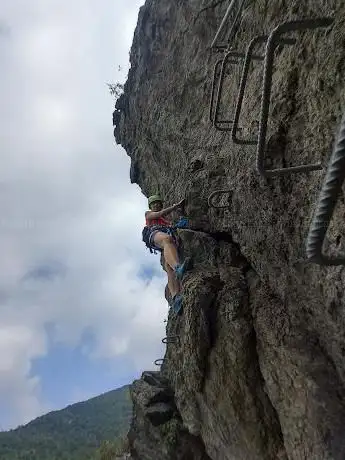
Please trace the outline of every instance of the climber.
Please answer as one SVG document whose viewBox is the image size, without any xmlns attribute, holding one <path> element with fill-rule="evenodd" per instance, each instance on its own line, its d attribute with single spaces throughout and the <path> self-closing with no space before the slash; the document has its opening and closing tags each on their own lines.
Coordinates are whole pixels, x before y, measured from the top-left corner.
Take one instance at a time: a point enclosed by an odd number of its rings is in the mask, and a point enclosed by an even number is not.
<svg viewBox="0 0 345 460">
<path fill-rule="evenodd" d="M 176 204 L 167 208 L 163 208 L 163 201 L 159 195 L 154 195 L 149 197 L 148 202 L 149 211 L 145 212 L 146 225 L 143 231 L 143 240 L 152 252 L 158 251 L 163 253 L 165 262 L 165 268 L 168 278 L 168 286 L 172 300 L 172 306 L 174 311 L 179 315 L 182 310 L 182 304 L 181 287 L 180 283 L 187 268 L 189 260 L 187 259 L 182 263 L 180 263 L 179 257 L 176 245 L 176 241 L 173 228 L 170 221 L 164 218 L 173 211 L 182 207 L 185 200 L 182 200 Z"/>
</svg>

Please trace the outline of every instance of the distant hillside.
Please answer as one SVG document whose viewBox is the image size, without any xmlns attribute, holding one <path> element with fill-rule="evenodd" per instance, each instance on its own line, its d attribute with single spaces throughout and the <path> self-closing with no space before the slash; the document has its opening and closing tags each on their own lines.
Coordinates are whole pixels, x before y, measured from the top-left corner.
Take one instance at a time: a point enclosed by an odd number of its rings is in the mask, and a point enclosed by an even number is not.
<svg viewBox="0 0 345 460">
<path fill-rule="evenodd" d="M 25 426 L 6 432 L 0 433 L 0 460 L 97 460 L 96 451 L 102 440 L 108 440 L 112 441 L 128 432 L 131 417 L 132 405 L 129 394 L 129 386 L 125 386 L 83 402 L 71 405 L 62 410 L 52 412 L 36 419 Z"/>
</svg>

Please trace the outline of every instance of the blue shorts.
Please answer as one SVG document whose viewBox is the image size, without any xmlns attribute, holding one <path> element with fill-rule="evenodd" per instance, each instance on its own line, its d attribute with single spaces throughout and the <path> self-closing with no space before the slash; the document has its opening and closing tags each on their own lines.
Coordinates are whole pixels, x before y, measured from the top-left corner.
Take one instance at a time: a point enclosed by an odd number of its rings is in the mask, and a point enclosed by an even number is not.
<svg viewBox="0 0 345 460">
<path fill-rule="evenodd" d="M 171 234 L 171 229 L 167 227 L 162 227 L 160 228 L 155 230 L 154 227 L 150 234 L 149 239 L 149 243 L 152 249 L 154 249 L 158 251 L 162 251 L 162 248 L 161 248 L 154 243 L 154 236 L 159 232 L 170 234 Z"/>
</svg>

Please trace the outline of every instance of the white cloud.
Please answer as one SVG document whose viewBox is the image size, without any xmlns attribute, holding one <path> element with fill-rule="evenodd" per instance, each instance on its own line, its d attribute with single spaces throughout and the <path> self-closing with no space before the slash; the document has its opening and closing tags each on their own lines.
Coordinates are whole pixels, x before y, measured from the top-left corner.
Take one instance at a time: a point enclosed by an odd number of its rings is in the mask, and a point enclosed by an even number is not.
<svg viewBox="0 0 345 460">
<path fill-rule="evenodd" d="M 42 356 L 46 350 L 45 338 L 43 334 L 38 332 L 34 324 L 29 324 L 25 325 L 20 323 L 13 313 L 6 315 L 2 314 L 2 319 L 0 329 L 0 393 L 1 397 L 0 402 L 1 413 L 5 408 L 10 415 L 7 420 L 2 420 L 0 425 L 5 426 L 9 424 L 18 422 L 25 423 L 45 408 L 39 400 L 39 387 L 40 381 L 38 376 L 30 377 L 31 360 L 32 356 Z M 3 319 L 4 315 L 7 319 L 6 323 Z"/>
<path fill-rule="evenodd" d="M 93 334 L 93 348 L 89 350 L 90 359 L 112 358 L 123 354 L 136 370 L 149 366 L 162 350 L 163 319 L 168 311 L 164 298 L 165 279 L 155 276 L 150 284 L 137 276 L 142 264 L 160 264 L 147 251 L 140 238 L 146 202 L 138 188 L 129 184 L 129 161 L 125 154 L 114 142 L 112 135 L 112 116 L 113 104 L 105 83 L 124 78 L 130 44 L 139 6 L 143 1 L 107 0 L 94 1 L 26 0 L 1 1 L 2 23 L 7 24 L 11 33 L 0 37 L 0 60 L 2 71 L 0 77 L 0 152 L 2 167 L 0 173 L 0 245 L 2 249 L 0 264 L 0 407 L 0 425 L 22 423 L 46 410 L 40 395 L 40 376 L 32 375 L 32 360 L 49 354 L 46 324 L 53 324 L 54 339 L 74 347 L 79 345 L 86 330 Z M 57 272 L 46 279 L 42 268 L 52 264 Z M 117 65 L 124 66 L 123 72 L 117 73 Z M 5 416 L 10 410 L 12 417 Z"/>
</svg>

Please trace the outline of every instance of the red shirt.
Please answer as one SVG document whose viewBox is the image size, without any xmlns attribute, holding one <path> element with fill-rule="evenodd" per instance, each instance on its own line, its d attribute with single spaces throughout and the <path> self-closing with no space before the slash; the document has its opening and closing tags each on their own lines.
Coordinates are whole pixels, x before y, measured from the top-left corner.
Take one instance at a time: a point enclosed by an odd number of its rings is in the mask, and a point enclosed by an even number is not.
<svg viewBox="0 0 345 460">
<path fill-rule="evenodd" d="M 162 217 L 161 217 L 154 219 L 148 219 L 146 216 L 146 226 L 148 226 L 148 227 L 157 225 L 164 226 L 169 226 L 171 225 L 169 221 L 168 221 Z"/>
</svg>

